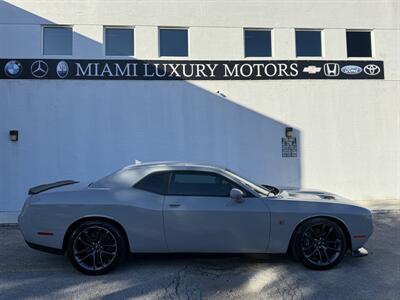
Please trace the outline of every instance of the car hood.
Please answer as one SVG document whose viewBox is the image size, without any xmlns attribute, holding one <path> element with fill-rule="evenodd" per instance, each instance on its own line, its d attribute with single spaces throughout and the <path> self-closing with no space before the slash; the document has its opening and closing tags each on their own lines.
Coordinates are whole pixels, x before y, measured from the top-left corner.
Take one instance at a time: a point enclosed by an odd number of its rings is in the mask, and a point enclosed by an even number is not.
<svg viewBox="0 0 400 300">
<path fill-rule="evenodd" d="M 293 200 L 305 201 L 324 202 L 330 202 L 337 203 L 350 204 L 355 205 L 355 203 L 348 199 L 339 195 L 332 193 L 320 190 L 314 189 L 305 189 L 290 187 L 279 187 L 280 193 L 276 196 L 283 198 Z"/>
</svg>

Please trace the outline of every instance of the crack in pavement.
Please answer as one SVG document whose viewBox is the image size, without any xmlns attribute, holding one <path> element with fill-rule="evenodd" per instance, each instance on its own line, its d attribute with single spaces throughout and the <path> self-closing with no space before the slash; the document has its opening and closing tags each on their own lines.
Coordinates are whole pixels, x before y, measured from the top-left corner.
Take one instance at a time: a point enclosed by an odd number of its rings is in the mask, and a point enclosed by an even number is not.
<svg viewBox="0 0 400 300">
<path fill-rule="evenodd" d="M 234 261 L 224 261 L 223 264 L 212 262 L 214 261 L 203 260 L 185 264 L 184 266 L 176 271 L 171 281 L 164 289 L 163 299 L 202 299 L 202 294 L 193 279 L 188 281 L 188 276 L 194 277 L 197 282 L 204 282 L 204 277 L 208 277 L 210 276 L 217 279 L 223 276 L 240 276 L 244 274 L 251 275 L 255 264 L 247 264 L 239 259 L 234 259 Z M 228 293 L 234 295 L 232 287 Z M 230 281 L 228 278 L 226 282 Z M 245 276 L 246 279 L 249 276 Z"/>
<path fill-rule="evenodd" d="M 284 276 L 280 275 L 279 275 L 277 281 L 276 279 L 277 284 L 275 287 L 282 300 L 288 300 L 286 299 L 295 300 L 305 299 L 305 298 L 301 289 L 297 284 L 296 280 L 293 282 L 289 282 Z"/>
<path fill-rule="evenodd" d="M 185 264 L 185 266 L 177 271 L 171 282 L 169 283 L 165 289 L 164 288 L 165 292 L 163 298 L 164 299 L 177 299 L 181 300 L 182 296 L 180 290 L 182 287 L 182 283 L 185 278 L 185 274 L 188 269 L 190 268 L 189 264 Z M 185 294 L 187 299 L 193 299 L 192 295 L 194 291 L 189 291 L 188 287 L 185 283 L 184 287 L 185 289 Z M 195 288 L 191 288 L 192 290 L 196 290 Z"/>
</svg>

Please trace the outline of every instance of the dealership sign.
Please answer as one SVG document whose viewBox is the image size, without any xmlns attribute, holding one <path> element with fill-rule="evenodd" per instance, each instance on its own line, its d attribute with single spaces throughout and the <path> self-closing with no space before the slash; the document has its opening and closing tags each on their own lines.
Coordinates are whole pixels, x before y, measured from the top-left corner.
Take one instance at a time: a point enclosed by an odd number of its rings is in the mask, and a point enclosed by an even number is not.
<svg viewBox="0 0 400 300">
<path fill-rule="evenodd" d="M 150 61 L 136 60 L 74 60 L 40 59 L 0 59 L 0 79 L 24 79 L 95 80 L 275 80 L 298 79 L 384 79 L 383 61 L 337 61 L 315 60 L 272 60 L 210 61 L 198 60 L 194 61 L 184 60 L 174 61 L 154 60 Z"/>
</svg>

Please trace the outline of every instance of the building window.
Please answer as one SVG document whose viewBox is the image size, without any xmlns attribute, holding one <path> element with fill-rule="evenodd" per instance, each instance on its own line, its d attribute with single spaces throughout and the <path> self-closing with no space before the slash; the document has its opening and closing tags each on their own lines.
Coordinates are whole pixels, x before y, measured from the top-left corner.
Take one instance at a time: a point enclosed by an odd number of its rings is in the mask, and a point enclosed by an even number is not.
<svg viewBox="0 0 400 300">
<path fill-rule="evenodd" d="M 48 27 L 43 27 L 43 55 L 72 55 L 72 28 L 63 26 L 50 26 Z"/>
<path fill-rule="evenodd" d="M 271 30 L 255 29 L 244 29 L 245 49 L 245 57 L 268 57 L 272 56 L 271 43 Z"/>
<path fill-rule="evenodd" d="M 369 31 L 347 31 L 346 33 L 347 47 L 347 56 L 350 57 L 372 57 L 371 36 L 371 32 Z"/>
<path fill-rule="evenodd" d="M 109 27 L 105 29 L 105 56 L 134 56 L 134 28 L 113 28 Z"/>
<path fill-rule="evenodd" d="M 188 29 L 180 28 L 159 28 L 159 34 L 160 56 L 188 56 Z"/>
<path fill-rule="evenodd" d="M 296 56 L 301 57 L 318 57 L 322 56 L 321 41 L 321 30 L 296 30 L 295 34 L 296 42 Z"/>
</svg>

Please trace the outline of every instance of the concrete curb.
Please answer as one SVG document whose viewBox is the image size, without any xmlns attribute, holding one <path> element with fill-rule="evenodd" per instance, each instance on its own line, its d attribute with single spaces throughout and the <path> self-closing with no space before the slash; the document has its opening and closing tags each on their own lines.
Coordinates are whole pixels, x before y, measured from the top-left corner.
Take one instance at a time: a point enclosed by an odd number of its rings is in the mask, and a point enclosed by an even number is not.
<svg viewBox="0 0 400 300">
<path fill-rule="evenodd" d="M 0 223 L 0 227 L 9 227 L 18 228 L 18 224 L 16 223 Z"/>
<path fill-rule="evenodd" d="M 400 199 L 387 199 L 383 200 L 359 200 L 353 201 L 360 205 L 367 208 L 376 213 L 378 212 L 385 211 L 399 211 L 400 209 Z"/>
</svg>

